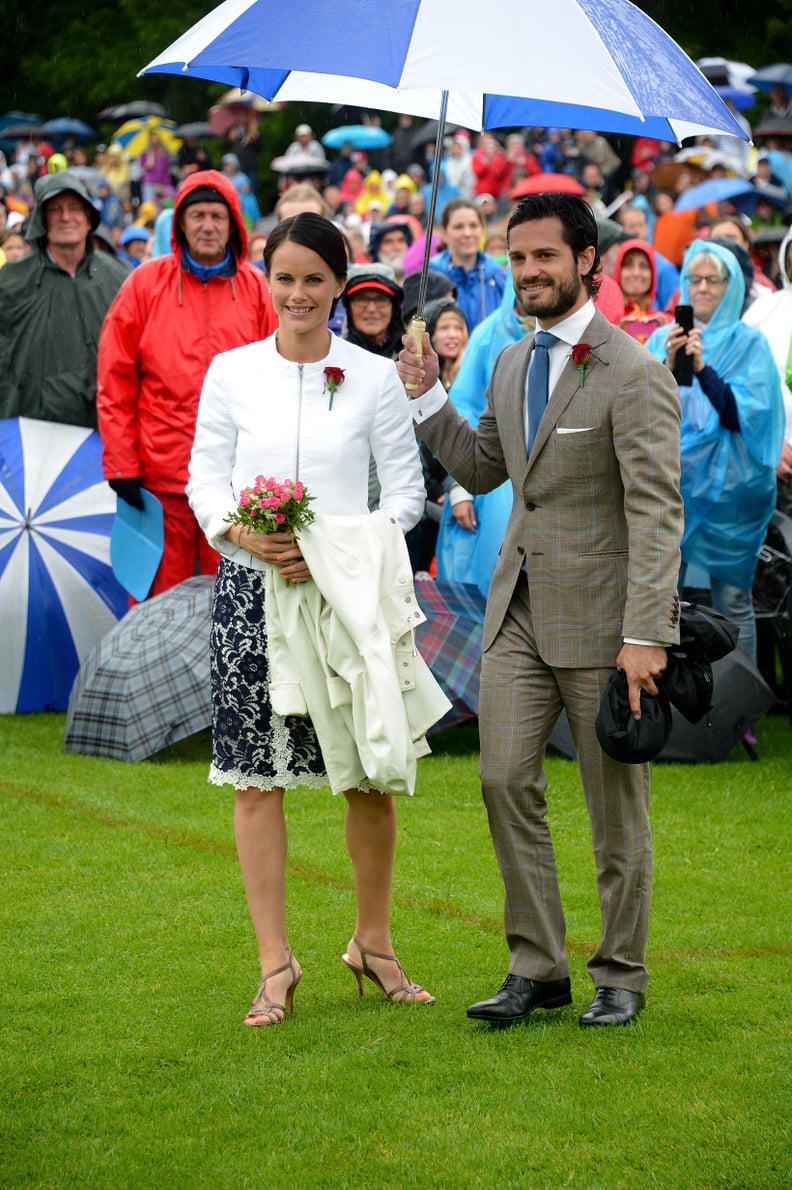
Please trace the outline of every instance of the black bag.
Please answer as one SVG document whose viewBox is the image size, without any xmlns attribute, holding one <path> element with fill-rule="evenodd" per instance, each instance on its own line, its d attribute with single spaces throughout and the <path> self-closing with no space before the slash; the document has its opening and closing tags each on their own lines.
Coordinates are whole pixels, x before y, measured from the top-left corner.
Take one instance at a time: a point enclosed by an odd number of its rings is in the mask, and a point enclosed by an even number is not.
<svg viewBox="0 0 792 1190">
<path fill-rule="evenodd" d="M 714 687 L 711 662 L 724 657 L 736 647 L 740 630 L 734 623 L 712 608 L 693 603 L 681 602 L 680 607 L 680 644 L 667 648 L 668 664 L 659 684 L 662 691 L 674 707 L 691 723 L 696 723 L 712 708 Z"/>
</svg>

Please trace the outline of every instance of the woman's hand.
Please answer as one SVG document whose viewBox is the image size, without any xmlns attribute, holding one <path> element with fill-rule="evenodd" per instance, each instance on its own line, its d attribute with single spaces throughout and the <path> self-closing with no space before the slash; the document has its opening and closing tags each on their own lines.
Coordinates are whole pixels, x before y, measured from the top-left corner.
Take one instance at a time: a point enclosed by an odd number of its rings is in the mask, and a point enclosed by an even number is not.
<svg viewBox="0 0 792 1190">
<path fill-rule="evenodd" d="M 229 539 L 253 556 L 277 567 L 281 576 L 294 583 L 310 581 L 311 577 L 310 571 L 303 557 L 297 540 L 293 532 L 256 533 L 238 525 L 238 534 L 232 529 L 229 534 Z"/>
<path fill-rule="evenodd" d="M 687 332 L 676 322 L 670 327 L 666 340 L 666 366 L 673 371 L 675 365 L 677 354 L 681 351 L 692 358 L 694 373 L 700 373 L 704 366 L 700 328 L 695 327 Z"/>
</svg>

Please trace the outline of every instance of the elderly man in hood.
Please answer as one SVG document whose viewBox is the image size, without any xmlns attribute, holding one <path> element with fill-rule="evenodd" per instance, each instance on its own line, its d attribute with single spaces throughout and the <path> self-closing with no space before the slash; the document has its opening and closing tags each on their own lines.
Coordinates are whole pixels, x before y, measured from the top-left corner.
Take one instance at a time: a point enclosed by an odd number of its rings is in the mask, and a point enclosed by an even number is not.
<svg viewBox="0 0 792 1190">
<path fill-rule="evenodd" d="M 149 593 L 154 596 L 199 572 L 215 573 L 219 557 L 209 546 L 192 513 L 185 492 L 200 395 L 205 375 L 214 355 L 268 336 L 275 330 L 276 320 L 263 274 L 247 262 L 247 235 L 237 190 L 229 178 L 214 169 L 194 173 L 186 180 L 175 201 L 170 253 L 146 263 L 131 274 L 110 309 L 100 338 L 98 405 L 105 477 L 121 499 L 142 510 L 141 487 L 153 493 L 164 508 L 165 542 L 163 557 Z"/>
<path fill-rule="evenodd" d="M 96 428 L 96 370 L 99 335 L 106 312 L 129 271 L 128 267 L 105 252 L 95 252 L 92 237 L 101 220 L 82 181 L 67 170 L 39 178 L 34 189 L 36 204 L 25 236 L 36 250 L 0 273 L 0 418 L 23 416 L 91 428 Z"/>
</svg>

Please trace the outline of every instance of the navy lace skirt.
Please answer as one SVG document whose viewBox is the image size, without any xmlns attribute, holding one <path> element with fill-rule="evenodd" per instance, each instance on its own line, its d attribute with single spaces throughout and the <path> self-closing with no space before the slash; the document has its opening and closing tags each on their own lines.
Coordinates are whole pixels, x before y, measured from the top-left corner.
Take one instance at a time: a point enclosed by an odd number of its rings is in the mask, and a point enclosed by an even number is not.
<svg viewBox="0 0 792 1190">
<path fill-rule="evenodd" d="M 269 694 L 265 615 L 265 575 L 224 558 L 220 562 L 214 593 L 211 633 L 211 663 L 213 751 L 209 780 L 216 785 L 231 784 L 237 789 L 253 787 L 265 790 L 302 786 L 320 788 L 328 784 L 323 759 L 311 719 L 295 716 L 282 717 L 272 710 Z"/>
</svg>

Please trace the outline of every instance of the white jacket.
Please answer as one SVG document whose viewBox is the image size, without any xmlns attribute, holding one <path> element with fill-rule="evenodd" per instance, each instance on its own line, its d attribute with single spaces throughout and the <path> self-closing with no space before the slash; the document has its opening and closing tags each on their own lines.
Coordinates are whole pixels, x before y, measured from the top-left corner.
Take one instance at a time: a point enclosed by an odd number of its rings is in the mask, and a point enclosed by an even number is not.
<svg viewBox="0 0 792 1190">
<path fill-rule="evenodd" d="M 252 557 L 223 536 L 230 526 L 226 518 L 236 509 L 241 491 L 260 474 L 279 480 L 301 480 L 315 500 L 310 508 L 321 514 L 346 516 L 365 515 L 368 511 L 368 478 L 370 457 L 375 459 L 381 489 L 380 506 L 393 513 L 405 532 L 419 521 L 425 502 L 425 489 L 409 403 L 393 363 L 332 335 L 327 358 L 316 363 L 296 364 L 277 354 L 275 334 L 269 338 L 216 356 L 206 375 L 199 406 L 187 494 L 198 521 L 212 545 L 227 557 L 254 570 L 264 570 L 267 563 Z M 325 366 L 342 367 L 345 380 L 331 400 L 325 385 Z"/>
<path fill-rule="evenodd" d="M 424 733 L 452 706 L 415 648 L 414 628 L 426 619 L 416 600 L 407 548 L 397 519 L 383 510 L 362 517 L 317 517 L 313 524 L 299 533 L 300 545 L 314 581 L 295 585 L 283 579 L 274 565 L 266 568 L 266 613 L 272 708 L 281 715 L 310 714 L 322 751 L 333 793 L 360 787 L 413 795 L 418 757 L 429 752 Z"/>
</svg>

